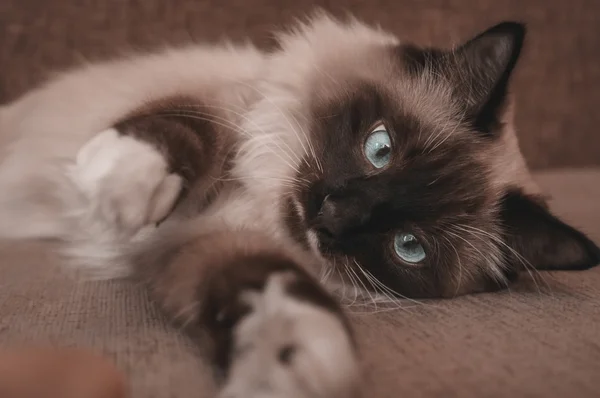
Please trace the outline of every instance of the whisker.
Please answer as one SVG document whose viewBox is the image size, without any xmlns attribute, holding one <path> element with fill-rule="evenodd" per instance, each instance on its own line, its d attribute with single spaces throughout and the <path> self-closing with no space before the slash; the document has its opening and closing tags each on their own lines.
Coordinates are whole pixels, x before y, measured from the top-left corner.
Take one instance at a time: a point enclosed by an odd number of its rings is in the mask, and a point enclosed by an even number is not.
<svg viewBox="0 0 600 398">
<path fill-rule="evenodd" d="M 360 269 L 371 277 L 373 282 L 377 284 L 381 289 L 391 295 L 413 303 L 422 306 L 426 306 L 436 308 L 440 308 L 434 305 L 424 303 L 401 294 L 393 289 L 389 287 L 384 284 L 378 279 L 367 269 L 363 268 L 355 259 L 355 263 Z"/>
<path fill-rule="evenodd" d="M 272 105 L 280 114 L 289 126 L 292 132 L 293 132 L 306 155 L 309 156 L 309 153 L 298 133 L 292 124 L 288 117 L 278 104 L 277 104 L 268 96 L 255 86 L 245 82 L 239 80 L 239 83 L 253 90 L 260 95 Z M 301 127 L 301 126 L 297 119 L 292 115 L 290 115 L 294 120 L 296 124 L 300 127 L 301 132 L 308 141 L 308 137 Z M 313 155 L 316 159 L 316 156 L 313 152 Z"/>
<path fill-rule="evenodd" d="M 429 153 L 430 153 L 440 146 L 454 134 L 454 133 L 463 122 L 465 118 L 467 112 L 465 108 L 459 120 L 455 125 L 453 129 L 446 136 L 446 137 L 441 140 L 431 148 L 428 152 Z"/>
<path fill-rule="evenodd" d="M 375 292 L 376 296 L 372 301 L 375 303 L 375 307 L 377 311 L 377 302 L 385 304 L 396 304 L 395 308 L 404 308 L 400 300 L 396 299 L 376 284 L 376 279 L 370 276 L 361 268 L 358 268 L 364 276 L 372 287 Z"/>
<path fill-rule="evenodd" d="M 377 307 L 377 305 L 370 291 L 362 281 L 360 277 L 356 273 L 353 268 L 349 266 L 345 263 L 348 270 L 353 273 L 356 278 L 363 287 L 365 292 L 368 294 L 371 301 L 375 306 L 376 309 Z"/>
<path fill-rule="evenodd" d="M 223 122 L 214 119 L 215 117 L 214 115 L 200 113 L 191 115 L 182 113 L 158 113 L 163 116 L 184 117 L 206 121 L 207 121 L 238 132 L 242 134 L 249 135 L 249 133 L 245 132 L 240 125 L 236 124 L 229 120 L 217 117 L 219 119 L 223 119 Z M 293 170 L 297 170 L 297 166 L 289 162 L 294 162 L 293 158 L 289 157 L 288 152 L 282 149 L 277 142 L 273 141 L 268 142 L 278 147 L 281 151 L 279 152 L 271 150 L 269 152 L 275 155 L 280 159 Z M 281 155 L 281 153 L 288 155 L 288 159 L 284 159 Z M 265 146 L 261 149 L 268 149 L 268 146 Z"/>
<path fill-rule="evenodd" d="M 459 229 L 462 228 L 464 232 L 468 233 L 471 232 L 473 236 L 482 239 L 479 235 L 484 236 L 488 238 L 498 245 L 504 248 L 514 255 L 523 266 L 525 270 L 531 277 L 538 291 L 541 295 L 541 290 L 537 282 L 536 275 L 546 286 L 552 295 L 552 290 L 550 284 L 546 281 L 541 273 L 526 259 L 519 253 L 504 242 L 501 238 L 481 229 L 465 224 L 460 225 L 454 225 L 454 227 Z"/>
<path fill-rule="evenodd" d="M 358 298 L 358 287 L 352 275 L 349 271 L 349 267 L 344 263 L 341 264 L 345 267 L 344 268 L 345 274 L 348 276 L 352 285 L 354 295 L 352 303 L 351 303 L 347 306 L 350 307 L 354 306 Z"/>
<path fill-rule="evenodd" d="M 222 110 L 232 113 L 248 122 L 265 136 L 269 136 L 270 135 L 253 120 L 244 114 L 233 110 L 230 108 L 214 105 L 189 105 L 181 109 L 182 105 L 175 109 L 175 111 L 179 110 L 180 111 L 202 116 L 206 116 L 211 118 L 215 118 L 225 122 L 234 123 L 230 120 L 215 114 L 200 111 L 199 109 L 210 108 Z M 279 142 L 285 145 L 290 151 L 284 151 L 277 141 L 273 140 L 270 144 L 274 144 L 293 162 L 300 162 L 300 159 L 286 142 Z M 235 124 L 239 133 L 248 137 L 253 138 L 252 134 L 243 129 L 241 125 Z M 291 155 L 295 155 L 295 159 L 291 159 Z"/>
</svg>

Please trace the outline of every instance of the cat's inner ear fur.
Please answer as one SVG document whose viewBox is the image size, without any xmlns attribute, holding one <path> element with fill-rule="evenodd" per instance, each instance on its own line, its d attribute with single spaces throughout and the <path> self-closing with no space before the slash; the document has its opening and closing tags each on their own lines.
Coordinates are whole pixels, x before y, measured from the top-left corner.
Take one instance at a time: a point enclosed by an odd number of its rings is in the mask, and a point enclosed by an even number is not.
<svg viewBox="0 0 600 398">
<path fill-rule="evenodd" d="M 408 70 L 413 73 L 430 73 L 432 77 L 441 76 L 448 81 L 458 102 L 465 112 L 465 117 L 473 126 L 475 130 L 490 134 L 495 131 L 507 96 L 507 90 L 510 77 L 519 57 L 525 36 L 525 25 L 514 22 L 503 22 L 483 32 L 452 50 L 422 49 L 412 46 L 402 46 L 404 57 Z"/>
<path fill-rule="evenodd" d="M 501 220 L 505 230 L 505 241 L 512 250 L 507 252 L 508 263 L 511 267 L 510 271 L 518 271 L 533 267 L 539 270 L 585 270 L 600 264 L 600 248 L 584 234 L 556 217 L 549 210 L 543 201 L 536 197 L 526 195 L 519 190 L 510 190 L 504 196 L 501 206 Z"/>
</svg>

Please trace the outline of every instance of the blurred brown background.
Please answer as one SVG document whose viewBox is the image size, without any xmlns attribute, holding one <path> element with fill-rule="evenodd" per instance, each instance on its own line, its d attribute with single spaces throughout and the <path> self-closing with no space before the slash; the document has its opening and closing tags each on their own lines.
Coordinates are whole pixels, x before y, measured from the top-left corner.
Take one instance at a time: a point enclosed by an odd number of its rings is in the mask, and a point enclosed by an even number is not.
<svg viewBox="0 0 600 398">
<path fill-rule="evenodd" d="M 476 33 L 501 20 L 514 19 L 526 22 L 529 27 L 529 40 L 515 80 L 514 90 L 518 96 L 517 122 L 524 152 L 533 168 L 598 165 L 600 161 L 600 75 L 600 6 L 599 0 L 430 0 L 204 0 L 1 0 L 0 8 L 0 102 L 10 100 L 42 80 L 47 73 L 89 58 L 96 59 L 113 55 L 126 48 L 152 48 L 167 43 L 177 43 L 226 37 L 241 39 L 249 36 L 262 45 L 269 45 L 271 30 L 290 24 L 292 20 L 318 6 L 338 14 L 348 11 L 369 22 L 379 23 L 403 38 L 423 44 L 449 45 Z"/>
</svg>

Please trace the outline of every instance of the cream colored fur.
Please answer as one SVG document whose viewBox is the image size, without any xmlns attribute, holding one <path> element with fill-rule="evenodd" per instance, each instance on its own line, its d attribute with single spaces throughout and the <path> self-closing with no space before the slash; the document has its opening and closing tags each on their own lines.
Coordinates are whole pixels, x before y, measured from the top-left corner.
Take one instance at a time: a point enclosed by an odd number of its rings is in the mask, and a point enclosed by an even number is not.
<svg viewBox="0 0 600 398">
<path fill-rule="evenodd" d="M 240 353 L 231 370 L 230 382 L 220 395 L 221 398 L 241 398 L 250 397 L 273 398 L 352 398 L 356 392 L 360 375 L 356 357 L 350 340 L 342 323 L 325 310 L 290 297 L 285 293 L 286 275 L 282 273 L 276 273 L 271 276 L 262 292 L 248 292 L 245 298 L 253 309 L 252 314 L 243 319 L 235 329 L 236 343 L 235 350 Z M 282 366 L 279 356 L 280 351 L 286 346 L 293 347 L 293 360 L 288 364 Z M 301 346 L 296 345 L 299 341 L 303 342 Z"/>
<path fill-rule="evenodd" d="M 90 217 L 90 202 L 71 177 L 78 154 L 87 142 L 122 118 L 151 101 L 174 96 L 188 96 L 201 99 L 210 98 L 211 105 L 224 110 L 237 125 L 256 94 L 252 88 L 263 69 L 264 56 L 251 46 L 219 46 L 197 46 L 170 50 L 144 55 L 132 55 L 124 59 L 89 65 L 67 72 L 0 109 L 0 238 L 58 238 L 70 242 L 65 251 L 78 263 L 102 268 L 110 264 L 114 270 L 103 275 L 116 276 L 124 273 L 120 257 L 124 251 L 121 234 L 107 226 L 103 219 Z M 136 159 L 129 159 L 132 168 L 136 167 Z M 111 148 L 104 148 L 106 154 L 110 153 Z"/>
<path fill-rule="evenodd" d="M 199 46 L 180 49 L 173 49 L 149 55 L 131 56 L 125 59 L 85 66 L 68 72 L 0 109 L 0 237 L 16 238 L 47 237 L 70 238 L 74 228 L 80 228 L 64 217 L 65 212 L 72 212 L 80 203 L 74 188 L 65 175 L 65 170 L 73 163 L 78 152 L 85 143 L 99 133 L 111 127 L 116 121 L 150 101 L 176 95 L 186 95 L 203 98 L 209 95 L 215 105 L 228 108 L 231 114 L 236 114 L 245 109 L 254 93 L 249 89 L 263 68 L 263 55 L 251 47 L 207 47 Z"/>
</svg>

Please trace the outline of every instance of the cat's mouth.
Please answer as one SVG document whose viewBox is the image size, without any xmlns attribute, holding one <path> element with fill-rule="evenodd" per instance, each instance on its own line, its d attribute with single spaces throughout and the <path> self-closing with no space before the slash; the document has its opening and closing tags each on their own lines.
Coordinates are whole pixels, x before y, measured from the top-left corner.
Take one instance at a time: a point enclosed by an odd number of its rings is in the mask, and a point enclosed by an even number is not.
<svg viewBox="0 0 600 398">
<path fill-rule="evenodd" d="M 304 231 L 310 247 L 315 252 L 326 258 L 332 258 L 336 255 L 344 254 L 345 251 L 342 245 L 343 240 L 339 234 L 336 235 L 335 231 L 327 221 L 324 212 L 323 206 L 326 201 L 328 196 L 315 189 L 298 192 L 297 196 L 292 196 L 292 202 L 300 221 L 301 227 Z"/>
<path fill-rule="evenodd" d="M 307 220 L 308 239 L 312 247 L 316 250 L 324 257 L 331 258 L 337 255 L 345 255 L 349 249 L 347 240 L 345 236 L 336 235 L 327 225 L 322 222 L 321 218 L 318 216 L 311 220 Z"/>
<path fill-rule="evenodd" d="M 332 254 L 340 249 L 338 246 L 337 241 L 333 234 L 323 227 L 316 227 L 311 229 L 314 233 L 316 237 L 317 242 L 317 246 L 320 252 L 324 254 Z"/>
<path fill-rule="evenodd" d="M 336 254 L 340 254 L 342 251 L 339 240 L 331 230 L 327 226 L 322 217 L 321 207 L 327 195 L 317 194 L 313 191 L 309 190 L 301 192 L 296 196 L 292 197 L 293 206 L 298 214 L 300 223 L 310 247 L 315 252 L 325 257 L 332 257 Z"/>
</svg>

